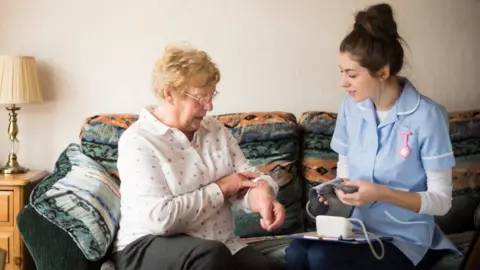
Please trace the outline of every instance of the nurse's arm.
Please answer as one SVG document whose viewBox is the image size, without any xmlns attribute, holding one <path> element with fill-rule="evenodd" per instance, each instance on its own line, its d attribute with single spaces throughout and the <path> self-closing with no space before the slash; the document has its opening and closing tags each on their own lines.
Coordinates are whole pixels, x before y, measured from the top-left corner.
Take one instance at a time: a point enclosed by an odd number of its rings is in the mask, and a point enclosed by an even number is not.
<svg viewBox="0 0 480 270">
<path fill-rule="evenodd" d="M 386 186 L 381 185 L 380 192 L 378 193 L 379 197 L 378 201 L 383 201 L 414 212 L 417 213 L 420 211 L 422 204 L 421 197 L 419 193 L 415 192 L 411 192 L 393 189 Z"/>
<path fill-rule="evenodd" d="M 426 171 L 427 179 L 427 189 L 428 190 L 416 193 L 402 191 L 392 192 L 393 190 L 389 189 L 382 200 L 396 205 L 400 207 L 408 209 L 417 213 L 431 215 L 441 216 L 447 214 L 451 207 L 452 195 L 452 168 L 440 171 Z M 410 202 L 402 202 L 408 200 L 411 194 L 415 195 L 420 198 L 420 206 L 418 209 L 418 199 L 412 197 Z M 399 200 L 395 197 L 401 197 L 404 193 L 406 197 Z"/>
<path fill-rule="evenodd" d="M 394 190 L 388 187 L 383 185 L 375 184 L 379 189 L 376 193 L 378 197 L 376 200 L 385 202 L 396 205 L 399 207 L 407 209 L 418 213 L 420 210 L 422 204 L 420 195 L 418 193 L 414 193 L 396 190 Z M 346 178 L 349 176 L 348 161 L 347 157 L 343 155 L 339 155 L 339 158 L 337 164 L 337 177 Z M 345 195 L 348 197 L 349 195 Z"/>
</svg>

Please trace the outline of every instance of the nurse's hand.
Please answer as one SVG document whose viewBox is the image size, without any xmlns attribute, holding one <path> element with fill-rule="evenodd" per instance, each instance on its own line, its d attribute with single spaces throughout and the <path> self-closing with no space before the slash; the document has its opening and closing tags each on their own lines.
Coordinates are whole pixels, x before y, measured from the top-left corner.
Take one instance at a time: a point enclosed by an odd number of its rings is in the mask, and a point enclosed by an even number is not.
<svg viewBox="0 0 480 270">
<path fill-rule="evenodd" d="M 360 206 L 377 201 L 381 192 L 382 186 L 369 181 L 348 180 L 350 181 L 344 181 L 344 185 L 349 186 L 354 186 L 358 187 L 358 191 L 354 193 L 347 194 L 340 190 L 335 190 L 338 198 L 345 204 L 350 205 L 356 206 Z"/>
</svg>

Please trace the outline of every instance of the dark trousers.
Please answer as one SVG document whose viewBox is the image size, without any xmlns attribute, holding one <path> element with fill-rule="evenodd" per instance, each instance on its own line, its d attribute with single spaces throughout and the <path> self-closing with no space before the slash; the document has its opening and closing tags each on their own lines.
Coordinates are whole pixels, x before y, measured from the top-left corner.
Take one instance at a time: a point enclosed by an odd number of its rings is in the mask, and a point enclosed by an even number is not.
<svg viewBox="0 0 480 270">
<path fill-rule="evenodd" d="M 388 269 L 391 270 L 405 270 L 430 269 L 445 253 L 438 251 L 430 250 L 421 262 L 416 266 L 397 248 L 392 244 L 387 242 L 383 242 L 385 250 L 383 259 L 379 260 L 375 258 L 367 244 L 346 244 L 330 242 L 323 242 L 295 239 L 286 250 L 286 270 L 332 269 L 338 270 L 357 269 L 382 270 Z M 379 243 L 374 243 L 374 248 L 379 254 L 380 250 Z"/>
<path fill-rule="evenodd" d="M 231 252 L 223 243 L 216 241 L 197 238 L 185 235 L 179 235 L 167 237 L 148 235 L 133 242 L 122 250 L 113 254 L 113 259 L 117 269 L 122 270 L 217 270 L 244 270 L 256 269 L 275 270 L 283 268 L 251 247 L 247 247 L 239 251 L 232 256 Z"/>
</svg>

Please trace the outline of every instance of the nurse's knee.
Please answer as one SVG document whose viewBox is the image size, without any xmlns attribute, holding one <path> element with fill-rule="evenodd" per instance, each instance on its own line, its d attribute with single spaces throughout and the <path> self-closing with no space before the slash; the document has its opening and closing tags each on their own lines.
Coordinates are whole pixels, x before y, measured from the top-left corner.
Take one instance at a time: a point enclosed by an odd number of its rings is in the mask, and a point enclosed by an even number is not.
<svg viewBox="0 0 480 270">
<path fill-rule="evenodd" d="M 308 245 L 307 241 L 295 240 L 293 240 L 286 249 L 285 251 L 286 253 L 286 257 L 287 261 L 292 261 L 306 260 L 308 251 Z"/>
<path fill-rule="evenodd" d="M 309 248 L 306 256 L 307 256 L 310 267 L 314 267 L 320 269 L 335 269 L 339 258 L 341 260 L 347 258 L 343 256 L 349 256 L 344 252 L 342 252 L 341 248 L 335 248 L 335 246 L 330 245 L 321 243 L 317 243 Z"/>
</svg>

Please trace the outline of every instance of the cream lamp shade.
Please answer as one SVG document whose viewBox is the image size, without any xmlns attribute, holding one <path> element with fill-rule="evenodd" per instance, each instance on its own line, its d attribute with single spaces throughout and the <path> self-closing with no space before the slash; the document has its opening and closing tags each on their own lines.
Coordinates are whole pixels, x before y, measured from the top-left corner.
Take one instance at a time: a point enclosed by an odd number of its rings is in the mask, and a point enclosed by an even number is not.
<svg viewBox="0 0 480 270">
<path fill-rule="evenodd" d="M 7 174 L 26 173 L 29 169 L 18 164 L 15 144 L 18 142 L 17 136 L 18 132 L 17 113 L 21 108 L 16 105 L 31 103 L 41 103 L 43 100 L 37 70 L 35 58 L 28 56 L 16 56 L 0 55 L 0 104 L 10 104 L 5 110 L 9 111 L 9 120 L 8 131 L 10 143 L 10 151 L 6 165 L 2 168 L 0 168 L 0 172 Z"/>
<path fill-rule="evenodd" d="M 18 56 L 0 55 L 0 104 L 15 104 L 38 103 L 43 103 L 43 98 L 39 81 L 38 76 L 36 61 L 34 57 L 26 56 Z"/>
</svg>

